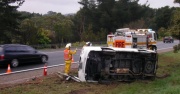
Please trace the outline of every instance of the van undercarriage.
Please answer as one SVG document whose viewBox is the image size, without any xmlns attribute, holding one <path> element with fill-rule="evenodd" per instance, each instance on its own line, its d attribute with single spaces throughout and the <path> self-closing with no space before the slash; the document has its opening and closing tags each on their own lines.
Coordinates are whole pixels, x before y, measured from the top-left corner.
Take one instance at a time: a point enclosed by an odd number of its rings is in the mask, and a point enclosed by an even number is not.
<svg viewBox="0 0 180 94">
<path fill-rule="evenodd" d="M 154 79 L 156 75 L 157 63 L 158 59 L 157 58 L 157 53 L 152 53 L 144 51 L 136 52 L 116 52 L 98 51 L 91 51 L 88 56 L 89 56 L 86 63 L 86 67 L 85 72 L 86 74 L 85 79 L 88 81 L 98 81 L 107 80 L 126 81 L 132 81 L 138 79 Z"/>
</svg>

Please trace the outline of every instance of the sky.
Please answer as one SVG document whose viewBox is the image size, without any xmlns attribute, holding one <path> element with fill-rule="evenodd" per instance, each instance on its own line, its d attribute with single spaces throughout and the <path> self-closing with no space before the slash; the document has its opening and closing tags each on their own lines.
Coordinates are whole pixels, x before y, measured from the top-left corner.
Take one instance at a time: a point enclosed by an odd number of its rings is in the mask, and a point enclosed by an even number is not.
<svg viewBox="0 0 180 94">
<path fill-rule="evenodd" d="M 64 14 L 75 13 L 79 10 L 80 10 L 80 7 L 83 7 L 77 2 L 81 0 L 25 0 L 25 1 L 22 6 L 19 6 L 21 7 L 17 9 L 20 11 L 26 11 L 31 13 L 35 12 L 34 13 L 46 14 L 49 11 L 51 11 Z M 172 6 L 176 7 L 180 7 L 180 5 L 178 4 L 174 4 L 173 1 L 175 0 L 148 0 L 148 4 L 150 4 L 150 7 L 153 8 L 159 8 L 169 5 L 167 6 L 174 7 Z M 139 0 L 139 4 L 143 4 L 147 2 L 147 0 Z"/>
</svg>

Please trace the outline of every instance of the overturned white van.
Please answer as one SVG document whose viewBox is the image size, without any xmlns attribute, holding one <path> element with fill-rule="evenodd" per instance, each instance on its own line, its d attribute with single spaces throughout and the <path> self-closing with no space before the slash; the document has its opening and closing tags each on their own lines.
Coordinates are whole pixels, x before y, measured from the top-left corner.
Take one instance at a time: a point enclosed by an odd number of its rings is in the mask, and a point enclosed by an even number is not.
<svg viewBox="0 0 180 94">
<path fill-rule="evenodd" d="M 81 82 L 103 81 L 108 80 L 108 81 L 112 80 L 121 81 L 132 81 L 136 79 L 154 79 L 156 75 L 157 66 L 158 62 L 157 54 L 156 52 L 151 50 L 147 50 L 127 48 L 104 47 L 95 47 L 91 46 L 89 47 L 83 47 L 83 48 L 80 55 L 79 65 L 78 74 L 79 80 L 83 81 Z"/>
</svg>

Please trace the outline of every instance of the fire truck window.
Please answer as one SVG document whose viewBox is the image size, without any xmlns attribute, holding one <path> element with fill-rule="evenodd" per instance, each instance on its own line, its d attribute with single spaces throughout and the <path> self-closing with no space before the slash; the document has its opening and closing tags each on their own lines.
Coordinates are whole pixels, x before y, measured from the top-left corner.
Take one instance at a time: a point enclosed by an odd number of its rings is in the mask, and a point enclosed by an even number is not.
<svg viewBox="0 0 180 94">
<path fill-rule="evenodd" d="M 116 35 L 119 36 L 123 36 L 124 35 L 123 32 L 117 32 Z"/>
<path fill-rule="evenodd" d="M 152 38 L 152 34 L 148 34 L 148 37 L 151 38 Z"/>
<path fill-rule="evenodd" d="M 157 36 L 155 32 L 154 35 L 154 40 L 157 40 Z"/>
<path fill-rule="evenodd" d="M 133 48 L 137 48 L 137 38 L 133 38 Z"/>
</svg>

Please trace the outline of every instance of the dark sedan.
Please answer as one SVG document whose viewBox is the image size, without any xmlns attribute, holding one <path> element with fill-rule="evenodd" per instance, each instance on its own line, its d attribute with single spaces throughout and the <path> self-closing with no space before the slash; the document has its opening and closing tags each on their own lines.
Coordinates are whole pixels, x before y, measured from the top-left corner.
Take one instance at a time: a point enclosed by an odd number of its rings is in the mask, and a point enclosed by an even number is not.
<svg viewBox="0 0 180 94">
<path fill-rule="evenodd" d="M 45 54 L 38 51 L 31 47 L 27 45 L 15 44 L 3 44 L 5 45 L 0 45 L 0 65 L 5 65 L 9 64 L 12 66 L 10 67 L 15 67 L 19 66 L 19 64 L 32 62 L 36 63 L 40 62 L 42 63 L 46 63 L 48 60 L 48 55 Z"/>
</svg>

